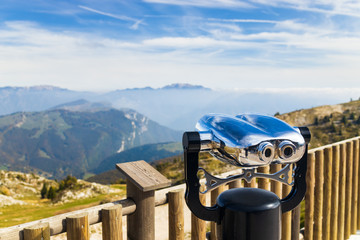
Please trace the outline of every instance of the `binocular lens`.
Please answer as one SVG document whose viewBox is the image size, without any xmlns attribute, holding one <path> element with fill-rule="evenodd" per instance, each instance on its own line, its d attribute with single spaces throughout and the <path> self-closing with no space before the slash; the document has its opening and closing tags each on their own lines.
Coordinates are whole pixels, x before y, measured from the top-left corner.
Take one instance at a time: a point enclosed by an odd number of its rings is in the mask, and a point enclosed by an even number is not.
<svg viewBox="0 0 360 240">
<path fill-rule="evenodd" d="M 261 160 L 267 163 L 269 163 L 273 160 L 275 151 L 274 152 L 274 147 L 271 143 L 267 142 L 264 142 L 260 144 L 258 148 L 259 156 Z"/>
<path fill-rule="evenodd" d="M 284 150 L 284 155 L 285 157 L 289 157 L 292 156 L 293 152 L 293 149 L 290 147 L 286 147 Z"/>
<path fill-rule="evenodd" d="M 272 150 L 268 148 L 265 150 L 265 157 L 269 158 L 272 154 Z"/>
<path fill-rule="evenodd" d="M 280 143 L 279 146 L 280 153 L 279 154 L 280 158 L 285 159 L 292 157 L 295 153 L 295 145 L 289 141 L 284 141 Z"/>
</svg>

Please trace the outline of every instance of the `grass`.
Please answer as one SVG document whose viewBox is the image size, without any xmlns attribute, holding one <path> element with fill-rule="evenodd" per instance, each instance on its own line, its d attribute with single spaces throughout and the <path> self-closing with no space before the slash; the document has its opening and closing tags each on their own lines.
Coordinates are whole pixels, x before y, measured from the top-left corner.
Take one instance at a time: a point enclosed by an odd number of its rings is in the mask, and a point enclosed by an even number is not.
<svg viewBox="0 0 360 240">
<path fill-rule="evenodd" d="M 175 152 L 181 150 L 182 150 L 182 144 L 178 142 L 173 142 L 175 143 L 159 144 L 157 148 L 158 148 L 159 152 L 161 150 L 165 150 L 171 152 Z"/>
<path fill-rule="evenodd" d="M 114 184 L 110 186 L 112 187 L 111 188 L 123 190 L 125 193 L 126 189 L 126 184 Z"/>
<path fill-rule="evenodd" d="M 13 226 L 16 225 L 41 219 L 51 217 L 60 214 L 90 207 L 98 205 L 106 201 L 113 200 L 114 198 L 121 199 L 125 194 L 126 185 L 114 185 L 113 188 L 124 190 L 124 191 L 120 193 L 103 194 L 95 197 L 79 200 L 74 201 L 62 204 L 53 204 L 50 200 L 29 198 L 22 200 L 30 204 L 26 205 L 17 205 L 5 206 L 0 209 L 0 228 Z"/>
<path fill-rule="evenodd" d="M 95 176 L 95 174 L 87 172 L 87 174 L 86 172 L 82 178 L 82 179 L 86 179 L 85 180 L 93 176 Z"/>
</svg>

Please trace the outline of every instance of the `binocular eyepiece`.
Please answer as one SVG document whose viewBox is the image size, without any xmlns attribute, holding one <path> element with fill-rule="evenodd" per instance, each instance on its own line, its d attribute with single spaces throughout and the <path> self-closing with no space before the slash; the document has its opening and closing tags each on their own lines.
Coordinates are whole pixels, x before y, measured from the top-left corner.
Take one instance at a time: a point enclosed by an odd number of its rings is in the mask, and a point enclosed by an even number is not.
<svg viewBox="0 0 360 240">
<path fill-rule="evenodd" d="M 197 123 L 196 127 L 199 132 L 201 141 L 201 151 L 209 151 L 213 156 L 222 161 L 236 166 L 247 167 L 255 167 L 267 165 L 271 163 L 278 163 L 285 164 L 297 162 L 303 155 L 305 151 L 306 143 L 304 138 L 297 127 L 293 127 L 282 121 L 274 117 L 254 114 L 242 114 L 235 117 L 221 114 L 208 114 L 201 118 Z"/>
</svg>

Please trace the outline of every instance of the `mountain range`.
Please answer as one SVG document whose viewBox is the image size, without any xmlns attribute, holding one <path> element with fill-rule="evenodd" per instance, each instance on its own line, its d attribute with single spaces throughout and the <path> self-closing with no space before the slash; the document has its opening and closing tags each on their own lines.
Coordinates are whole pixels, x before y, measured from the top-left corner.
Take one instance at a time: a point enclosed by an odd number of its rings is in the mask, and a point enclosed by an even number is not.
<svg viewBox="0 0 360 240">
<path fill-rule="evenodd" d="M 22 170 L 26 172 L 33 171 L 55 178 L 61 178 L 69 174 L 79 177 L 84 177 L 91 170 L 96 168 L 102 160 L 112 155 L 134 147 L 152 143 L 169 142 L 181 142 L 181 132 L 176 131 L 160 125 L 134 110 L 119 110 L 100 103 L 92 103 L 82 100 L 68 104 L 64 104 L 46 111 L 32 112 L 20 112 L 0 117 L 0 169 Z"/>
<path fill-rule="evenodd" d="M 0 115 L 10 114 L 23 111 L 28 112 L 48 110 L 53 107 L 82 99 L 94 103 L 99 103 L 118 109 L 132 109 L 165 126 L 178 130 L 184 131 L 193 130 L 196 122 L 205 114 L 213 112 L 235 115 L 241 113 L 257 113 L 273 115 L 277 112 L 281 113 L 328 104 L 336 104 L 342 102 L 346 102 L 351 98 L 357 99 L 360 95 L 359 89 L 263 89 L 255 84 L 253 89 L 229 90 L 210 89 L 201 86 L 186 84 L 174 84 L 159 88 L 151 88 L 151 87 L 116 90 L 102 93 L 92 92 L 75 91 L 49 86 L 23 87 L 6 87 L 0 88 Z"/>
<path fill-rule="evenodd" d="M 175 156 L 182 152 L 180 141 L 182 132 L 174 130 L 159 124 L 137 111 L 126 108 L 114 108 L 122 95 L 124 101 L 141 103 L 148 107 L 147 111 L 164 112 L 169 111 L 169 116 L 174 119 L 173 115 L 180 116 L 178 121 L 192 121 L 199 113 L 188 101 L 195 97 L 204 100 L 204 96 L 215 96 L 217 92 L 200 86 L 182 85 L 174 85 L 159 89 L 128 89 L 105 94 L 110 99 L 113 94 L 114 101 L 108 101 L 103 96 L 99 102 L 85 100 L 94 93 L 82 93 L 50 87 L 16 88 L 2 88 L 0 91 L 17 92 L 19 106 L 24 106 L 28 110 L 27 100 L 31 103 L 42 102 L 37 105 L 40 109 L 52 105 L 47 110 L 29 111 L 22 111 L 0 116 L 0 169 L 14 170 L 39 173 L 45 176 L 58 179 L 70 174 L 80 178 L 86 178 L 94 174 L 100 174 L 113 169 L 115 163 L 133 161 L 142 159 L 151 162 L 164 158 Z M 347 103 L 299 110 L 284 114 L 274 114 L 278 117 L 296 126 L 306 125 L 310 127 L 313 134 L 311 146 L 318 146 L 349 137 L 359 135 L 360 109 L 359 101 L 351 101 Z M 63 97 L 78 93 L 83 97 L 63 104 Z M 174 101 L 173 97 L 181 93 L 187 101 L 179 101 L 171 108 Z M 24 95 L 33 97 L 23 97 L 22 92 L 28 92 Z M 0 97 L 6 99 L 6 95 L 0 95 Z M 164 96 L 169 97 L 160 100 Z M 225 100 L 220 99 L 219 103 Z M 193 115 L 188 114 L 193 111 Z"/>
</svg>

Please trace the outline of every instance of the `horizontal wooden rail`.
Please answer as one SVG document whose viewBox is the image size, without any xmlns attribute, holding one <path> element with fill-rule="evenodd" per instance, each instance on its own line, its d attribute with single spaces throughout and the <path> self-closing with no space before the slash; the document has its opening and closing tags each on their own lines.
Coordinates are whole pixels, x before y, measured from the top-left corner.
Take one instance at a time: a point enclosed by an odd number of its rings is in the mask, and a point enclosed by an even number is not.
<svg viewBox="0 0 360 240">
<path fill-rule="evenodd" d="M 58 215 L 52 217 L 30 222 L 7 228 L 0 229 L 0 240 L 15 240 L 20 239 L 18 240 L 23 240 L 23 229 L 29 227 L 42 223 L 49 223 L 51 236 L 65 232 L 66 232 L 66 218 L 76 215 L 86 213 L 88 214 L 88 220 L 90 225 L 101 222 L 101 211 L 102 209 L 121 204 L 123 209 L 123 215 L 127 215 L 135 212 L 136 206 L 134 202 L 130 199 L 124 199 L 116 202 L 104 204 L 84 209 L 62 214 Z"/>
<path fill-rule="evenodd" d="M 351 142 L 355 140 L 360 140 L 360 136 L 355 137 L 351 138 L 348 139 L 333 143 L 322 146 L 315 148 L 309 149 L 308 153 L 313 153 L 319 150 L 324 150 L 326 148 L 332 147 L 337 145 L 346 144 L 347 142 Z"/>
</svg>

